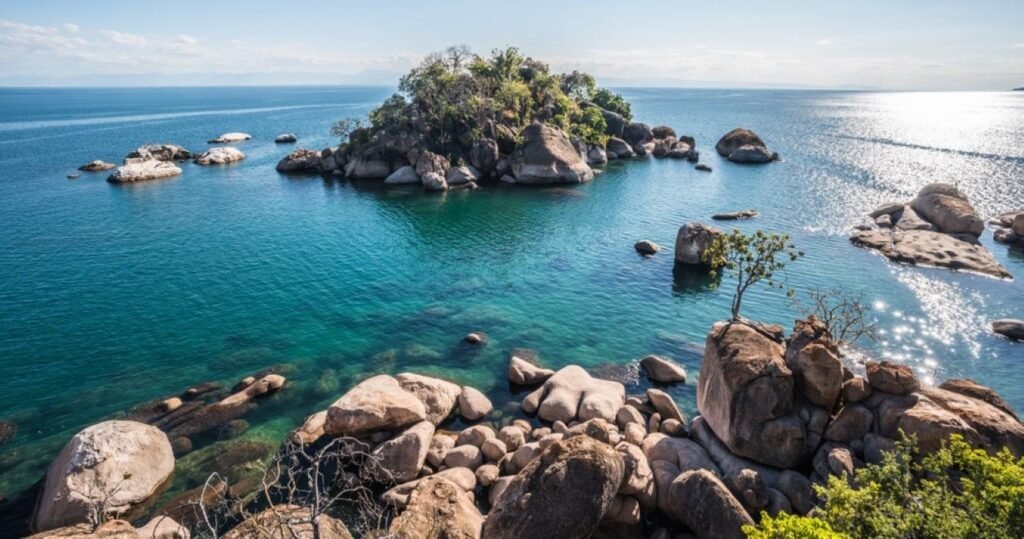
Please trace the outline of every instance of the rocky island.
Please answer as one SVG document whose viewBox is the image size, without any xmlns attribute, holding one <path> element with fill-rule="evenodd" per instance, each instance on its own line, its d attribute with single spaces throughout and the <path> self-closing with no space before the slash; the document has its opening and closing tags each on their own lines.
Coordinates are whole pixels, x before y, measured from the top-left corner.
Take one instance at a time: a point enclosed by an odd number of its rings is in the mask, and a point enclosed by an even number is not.
<svg viewBox="0 0 1024 539">
<path fill-rule="evenodd" d="M 428 57 L 400 81 L 399 92 L 370 113 L 368 125 L 352 119 L 339 122 L 334 132 L 342 138 L 342 145 L 317 151 L 299 148 L 278 162 L 277 170 L 284 173 L 307 172 L 342 176 L 354 180 L 383 180 L 385 184 L 422 185 L 426 190 L 442 191 L 452 188 L 475 188 L 479 182 L 491 180 L 522 185 L 576 184 L 592 180 L 597 169 L 612 160 L 649 156 L 699 161 L 695 138 L 678 134 L 669 126 L 653 126 L 633 121 L 630 104 L 616 93 L 597 87 L 592 76 L 584 73 L 552 74 L 546 64 L 520 54 L 515 48 L 494 51 L 490 57 L 472 55 L 466 48 L 454 47 Z M 753 132 L 738 128 L 719 141 L 719 152 L 730 149 L 724 156 L 739 163 L 765 163 L 777 158 Z"/>
</svg>

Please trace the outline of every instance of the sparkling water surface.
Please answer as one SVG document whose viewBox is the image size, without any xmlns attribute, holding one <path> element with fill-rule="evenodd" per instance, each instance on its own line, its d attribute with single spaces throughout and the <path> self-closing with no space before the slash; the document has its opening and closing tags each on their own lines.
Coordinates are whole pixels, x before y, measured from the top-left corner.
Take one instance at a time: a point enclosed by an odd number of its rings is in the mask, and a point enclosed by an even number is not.
<svg viewBox="0 0 1024 539">
<path fill-rule="evenodd" d="M 957 183 L 985 218 L 1024 205 L 1024 93 L 859 93 L 792 91 L 623 89 L 638 119 L 695 136 L 710 174 L 675 159 L 614 162 L 587 185 L 544 188 L 489 186 L 473 192 L 428 194 L 413 188 L 382 189 L 377 183 L 279 175 L 273 165 L 296 146 L 272 143 L 278 133 L 295 132 L 304 148 L 330 145 L 329 126 L 336 119 L 364 114 L 392 91 L 386 88 L 207 88 L 199 89 L 5 89 L 0 99 L 0 418 L 16 422 L 19 432 L 0 451 L 0 498 L 37 482 L 55 453 L 80 428 L 202 381 L 232 382 L 266 367 L 285 364 L 290 384 L 249 416 L 249 437 L 278 442 L 307 415 L 327 406 L 358 379 L 371 373 L 413 371 L 446 377 L 485 390 L 501 409 L 511 397 L 504 372 L 511 348 L 532 347 L 551 368 L 576 363 L 640 387 L 635 360 L 651 352 L 675 357 L 696 378 L 707 328 L 730 312 L 728 287 L 713 289 L 701 274 L 673 271 L 672 248 L 679 225 L 725 211 L 756 208 L 762 215 L 735 227 L 787 232 L 806 256 L 786 269 L 787 282 L 800 293 L 810 287 L 843 287 L 866 294 L 882 332 L 877 343 L 862 342 L 863 353 L 910 363 L 926 381 L 968 376 L 996 389 L 1017 409 L 1024 409 L 1024 347 L 990 334 L 992 318 L 1024 315 L 1024 285 L 981 276 L 897 265 L 847 242 L 849 227 L 880 202 L 909 200 L 920 187 L 934 181 Z M 141 143 L 170 142 L 203 151 L 207 140 L 227 131 L 247 131 L 254 139 L 237 145 L 248 157 L 237 165 L 202 167 L 187 162 L 178 178 L 124 186 L 108 184 L 103 172 L 64 177 L 93 158 L 116 162 Z M 764 167 L 727 163 L 712 150 L 719 136 L 739 125 L 755 129 L 784 160 Z M 790 326 L 797 313 L 781 292 L 757 289 L 744 302 L 747 317 Z M 1024 255 L 992 242 L 990 229 L 981 240 L 1014 275 L 1024 275 Z M 695 412 L 693 382 L 670 389 L 689 416 Z M 664 246 L 654 258 L 637 257 L 632 244 L 646 238 Z M 492 340 L 480 350 L 459 343 L 472 330 L 486 331 Z"/>
</svg>

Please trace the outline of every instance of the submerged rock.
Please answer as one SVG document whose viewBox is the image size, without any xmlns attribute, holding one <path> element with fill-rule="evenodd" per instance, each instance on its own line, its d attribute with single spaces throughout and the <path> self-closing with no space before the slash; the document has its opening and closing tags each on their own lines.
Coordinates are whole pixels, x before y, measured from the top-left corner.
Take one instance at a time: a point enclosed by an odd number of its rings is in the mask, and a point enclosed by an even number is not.
<svg viewBox="0 0 1024 539">
<path fill-rule="evenodd" d="M 48 469 L 42 493 L 33 521 L 35 529 L 46 530 L 90 521 L 92 512 L 101 506 L 108 515 L 134 515 L 166 485 L 174 470 L 175 463 L 170 442 L 165 434 L 155 427 L 132 421 L 106 421 L 89 427 L 76 434 L 67 444 Z"/>
<path fill-rule="evenodd" d="M 515 150 L 512 161 L 512 171 L 517 183 L 524 184 L 582 183 L 593 179 L 595 174 L 564 133 L 556 128 L 535 122 L 522 131 L 523 142 Z"/>
<path fill-rule="evenodd" d="M 205 152 L 195 160 L 195 164 L 205 165 L 226 164 L 243 160 L 245 156 L 241 151 L 236 148 L 230 147 L 216 147 Z"/>
<path fill-rule="evenodd" d="M 224 143 L 230 143 L 248 140 L 252 138 L 249 134 L 237 132 L 229 132 L 231 133 L 226 133 L 208 141 L 209 144 Z"/>
<path fill-rule="evenodd" d="M 106 181 L 113 183 L 129 183 L 168 178 L 182 174 L 182 169 L 178 167 L 171 162 L 152 159 L 150 160 L 129 163 L 118 168 L 115 171 Z"/>
</svg>

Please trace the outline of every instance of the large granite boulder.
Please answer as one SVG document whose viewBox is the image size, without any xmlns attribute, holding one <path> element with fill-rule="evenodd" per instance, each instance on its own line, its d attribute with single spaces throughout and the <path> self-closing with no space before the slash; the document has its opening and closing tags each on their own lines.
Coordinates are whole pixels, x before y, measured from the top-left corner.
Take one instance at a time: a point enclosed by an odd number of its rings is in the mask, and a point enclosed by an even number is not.
<svg viewBox="0 0 1024 539">
<path fill-rule="evenodd" d="M 587 436 L 576 436 L 566 440 L 556 441 L 515 476 L 495 501 L 486 521 L 482 537 L 489 539 L 503 539 L 537 537 L 557 537 L 567 539 L 582 539 L 591 537 L 610 508 L 623 482 L 625 471 L 622 455 L 608 445 Z"/>
<path fill-rule="evenodd" d="M 107 181 L 113 183 L 130 183 L 149 180 L 164 179 L 182 174 L 182 169 L 175 165 L 170 161 L 166 161 L 151 159 L 142 161 L 132 162 L 119 167 L 108 177 Z"/>
<path fill-rule="evenodd" d="M 802 463 L 808 455 L 808 431 L 796 411 L 793 373 L 786 364 L 783 345 L 749 324 L 719 322 L 713 326 L 708 336 L 697 388 L 697 403 L 699 411 L 717 437 L 735 454 L 781 468 L 792 468 Z"/>
<path fill-rule="evenodd" d="M 610 137 L 606 144 L 607 151 L 613 153 L 618 158 L 629 158 L 634 156 L 634 152 L 631 146 L 625 141 L 616 137 Z"/>
<path fill-rule="evenodd" d="M 441 379 L 424 376 L 412 373 L 401 373 L 395 377 L 403 390 L 413 393 L 424 405 L 427 419 L 436 426 L 446 419 L 453 412 L 462 388 L 458 385 Z"/>
<path fill-rule="evenodd" d="M 522 135 L 523 142 L 514 151 L 512 161 L 512 171 L 517 183 L 524 184 L 543 184 L 580 183 L 592 180 L 595 174 L 584 158 L 564 133 L 556 128 L 540 123 L 534 123 L 523 130 Z"/>
<path fill-rule="evenodd" d="M 222 539 L 353 539 L 344 523 L 340 520 L 325 514 L 318 514 L 314 524 L 312 513 L 308 507 L 281 504 L 271 507 L 247 519 L 224 535 Z"/>
<path fill-rule="evenodd" d="M 383 430 L 397 430 L 425 420 L 428 416 L 423 402 L 414 394 L 403 389 L 396 378 L 386 375 L 378 375 L 362 381 L 330 406 L 327 412 L 325 433 L 335 436 L 357 436 Z"/>
<path fill-rule="evenodd" d="M 414 168 L 410 165 L 407 165 L 400 168 L 385 178 L 385 184 L 421 184 L 420 178 L 416 173 Z"/>
<path fill-rule="evenodd" d="M 716 228 L 700 223 L 685 223 L 678 231 L 675 244 L 675 262 L 690 265 L 706 265 L 702 257 L 704 253 L 712 244 L 716 236 L 720 235 L 722 231 Z"/>
<path fill-rule="evenodd" d="M 465 490 L 455 483 L 444 477 L 432 476 L 420 480 L 409 496 L 406 508 L 391 524 L 388 537 L 427 539 L 474 539 L 479 538 L 484 519 Z"/>
<path fill-rule="evenodd" d="M 422 151 L 417 154 L 414 162 L 416 175 L 422 176 L 429 173 L 433 173 L 445 177 L 451 165 L 447 158 L 441 155 L 428 151 Z"/>
<path fill-rule="evenodd" d="M 408 164 L 403 146 L 397 141 L 387 141 L 373 142 L 354 151 L 345 168 L 345 176 L 352 179 L 384 179 L 400 168 Z"/>
<path fill-rule="evenodd" d="M 379 466 L 376 470 L 377 479 L 383 483 L 402 483 L 415 479 L 424 463 L 435 431 L 434 425 L 428 421 L 422 421 L 405 430 L 393 438 L 382 443 L 373 450 L 372 455 Z"/>
<path fill-rule="evenodd" d="M 476 141 L 470 150 L 469 157 L 470 164 L 479 171 L 484 174 L 488 174 L 494 170 L 500 157 L 498 144 L 494 139 L 484 138 Z"/>
<path fill-rule="evenodd" d="M 1007 448 L 1016 456 L 1024 455 L 1024 425 L 1012 414 L 980 399 L 939 388 L 923 388 L 920 393 L 940 407 L 956 415 L 976 431 L 981 446 L 991 451 Z"/>
<path fill-rule="evenodd" d="M 979 237 L 984 229 L 984 223 L 969 202 L 966 195 L 954 186 L 948 184 L 934 183 L 923 187 L 910 205 L 918 214 L 936 227 L 938 231 L 950 234 L 968 234 L 975 237 Z"/>
<path fill-rule="evenodd" d="M 517 349 L 512 352 L 509 359 L 508 378 L 511 383 L 517 385 L 534 385 L 542 383 L 555 374 L 553 370 L 544 368 L 537 364 L 536 354 L 529 350 L 521 349 Z"/>
<path fill-rule="evenodd" d="M 276 170 L 283 173 L 294 172 L 315 172 L 321 170 L 321 157 L 319 151 L 299 148 L 292 152 L 280 160 L 276 166 Z"/>
<path fill-rule="evenodd" d="M 621 383 L 594 378 L 581 367 L 572 365 L 560 370 L 546 380 L 542 386 L 528 395 L 522 402 L 521 407 L 527 413 L 536 413 L 541 419 L 552 422 L 559 421 L 567 423 L 577 420 L 584 421 L 595 418 L 600 418 L 613 423 L 617 412 L 623 406 L 625 399 L 625 388 Z"/>
<path fill-rule="evenodd" d="M 1024 210 L 1014 218 L 1011 227 L 1012 231 L 1020 238 L 1024 238 Z"/>
<path fill-rule="evenodd" d="M 33 529 L 46 530 L 90 521 L 94 510 L 103 511 L 104 517 L 115 515 L 133 518 L 167 484 L 174 470 L 175 463 L 170 442 L 165 434 L 158 428 L 134 421 L 106 421 L 86 428 L 74 436 L 63 449 L 48 469 L 42 491 L 33 520 Z"/>
<path fill-rule="evenodd" d="M 233 147 L 216 147 L 206 151 L 202 155 L 195 159 L 195 163 L 201 165 L 213 165 L 226 164 L 243 160 L 245 157 L 244 153 Z"/>
<path fill-rule="evenodd" d="M 686 379 L 686 373 L 684 367 L 669 358 L 656 355 L 649 355 L 640 360 L 640 365 L 647 373 L 652 380 L 662 383 L 685 383 Z"/>
<path fill-rule="evenodd" d="M 646 124 L 637 122 L 633 122 L 626 125 L 623 130 L 621 138 L 627 142 L 631 147 L 652 141 L 654 137 L 652 129 Z"/>
<path fill-rule="evenodd" d="M 707 469 L 685 471 L 671 483 L 669 497 L 672 516 L 687 526 L 700 539 L 742 539 L 746 536 L 741 528 L 746 525 L 753 526 L 754 522 L 742 505 L 715 474 Z"/>
<path fill-rule="evenodd" d="M 808 319 L 797 321 L 785 355 L 787 365 L 794 374 L 798 390 L 809 402 L 830 412 L 835 407 L 844 381 L 843 366 L 839 358 L 838 345 L 829 338 L 826 325 L 812 314 Z"/>
<path fill-rule="evenodd" d="M 723 136 L 716 145 L 716 151 L 723 157 L 735 162 L 744 163 L 764 163 L 777 159 L 777 155 L 768 150 L 763 140 L 751 130 L 744 128 L 737 128 Z"/>
</svg>

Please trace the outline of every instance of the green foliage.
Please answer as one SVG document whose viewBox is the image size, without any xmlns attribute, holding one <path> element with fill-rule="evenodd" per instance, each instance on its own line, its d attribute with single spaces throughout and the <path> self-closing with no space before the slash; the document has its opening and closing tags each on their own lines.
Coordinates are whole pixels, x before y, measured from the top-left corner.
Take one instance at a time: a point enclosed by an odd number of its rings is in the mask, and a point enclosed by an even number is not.
<svg viewBox="0 0 1024 539">
<path fill-rule="evenodd" d="M 784 234 L 767 233 L 759 230 L 749 236 L 736 229 L 730 232 L 717 235 L 702 255 L 702 260 L 711 266 L 712 279 L 719 277 L 724 269 L 736 278 L 737 283 L 732 303 L 732 320 L 739 320 L 744 293 L 753 285 L 763 281 L 768 287 L 784 289 L 786 283 L 778 278 L 777 273 L 784 269 L 786 261 L 794 261 L 803 254 L 789 242 L 789 236 Z M 788 295 L 793 296 L 793 290 L 787 290 Z"/>
<path fill-rule="evenodd" d="M 547 64 L 525 56 L 515 46 L 492 50 L 489 56 L 475 55 L 465 46 L 455 46 L 429 56 L 399 80 L 399 92 L 369 113 L 370 130 L 365 134 L 381 132 L 414 136 L 425 142 L 430 149 L 454 158 L 468 150 L 472 142 L 482 136 L 493 136 L 500 125 L 517 133 L 531 122 L 540 121 L 555 126 L 592 144 L 604 144 L 606 126 L 598 111 L 589 112 L 581 109 L 579 101 L 593 98 L 601 100 L 602 106 L 629 114 L 629 105 L 621 96 L 598 88 L 592 76 L 577 71 L 567 74 L 552 74 Z"/>
<path fill-rule="evenodd" d="M 331 127 L 330 131 L 333 136 L 339 137 L 341 143 L 343 144 L 347 142 L 354 133 L 362 128 L 363 123 L 361 119 L 353 118 L 347 118 L 338 121 Z"/>
<path fill-rule="evenodd" d="M 605 133 L 607 126 L 603 116 L 597 108 L 593 107 L 589 107 L 580 111 L 578 118 L 572 123 L 570 131 L 572 135 L 577 136 L 589 144 L 597 145 L 603 148 L 607 142 L 609 137 Z"/>
<path fill-rule="evenodd" d="M 774 518 L 762 511 L 759 527 L 744 525 L 743 531 L 749 539 L 847 539 L 848 535 L 835 532 L 827 522 L 819 519 L 796 516 L 783 513 Z"/>
<path fill-rule="evenodd" d="M 632 121 L 631 106 L 621 95 L 604 88 L 600 88 L 593 93 L 591 98 L 592 102 L 604 109 L 620 114 L 628 121 Z"/>
<path fill-rule="evenodd" d="M 1007 448 L 994 455 L 972 447 L 958 435 L 954 435 L 934 454 L 923 457 L 917 454 L 913 439 L 900 440 L 894 450 L 884 454 L 883 461 L 857 470 L 852 484 L 835 476 L 824 486 L 816 487 L 823 505 L 807 516 L 763 520 L 760 529 L 745 528 L 746 536 L 759 538 L 806 537 L 802 535 L 779 535 L 779 520 L 785 520 L 785 529 L 811 530 L 823 523 L 839 537 L 897 539 L 1024 538 L 1024 460 L 1015 458 Z"/>
</svg>

